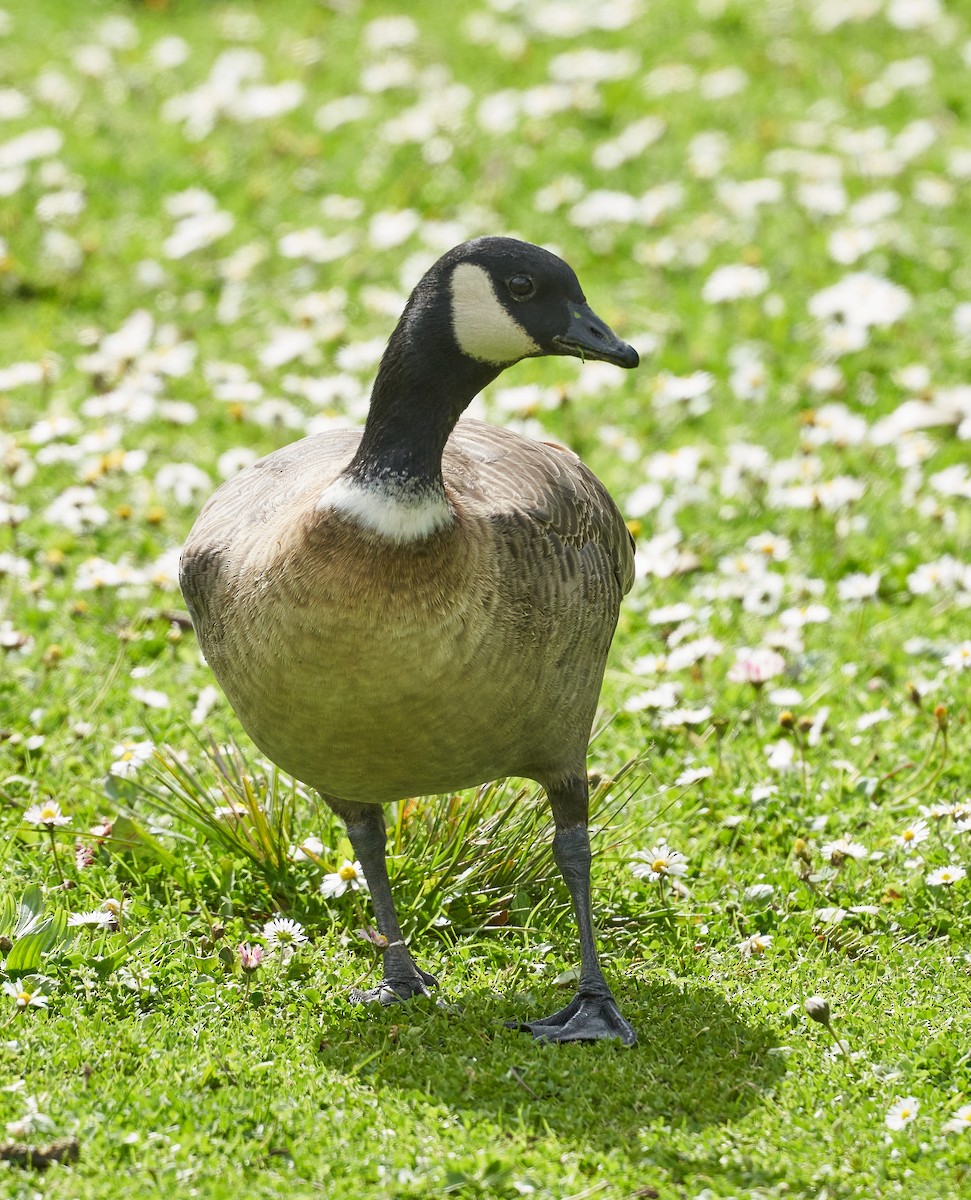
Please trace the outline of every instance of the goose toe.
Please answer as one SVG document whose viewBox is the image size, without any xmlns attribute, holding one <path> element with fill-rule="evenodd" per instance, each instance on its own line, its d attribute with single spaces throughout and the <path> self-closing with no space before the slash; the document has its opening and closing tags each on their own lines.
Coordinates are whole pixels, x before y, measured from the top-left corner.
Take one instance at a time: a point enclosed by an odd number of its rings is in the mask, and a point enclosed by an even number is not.
<svg viewBox="0 0 971 1200">
<path fill-rule="evenodd" d="M 528 1022 L 512 1021 L 506 1023 L 508 1027 L 531 1033 L 536 1040 L 555 1042 L 590 1041 L 605 1039 L 619 1040 L 624 1046 L 633 1046 L 637 1040 L 636 1032 L 622 1015 L 616 1002 L 611 995 L 578 995 L 567 1006 L 549 1017 Z"/>
<path fill-rule="evenodd" d="M 375 986 L 368 989 L 353 988 L 349 995 L 350 1003 L 357 1004 L 378 1003 L 386 1007 L 400 1002 L 404 1002 L 416 996 L 432 997 L 429 988 L 438 986 L 438 981 L 431 975 L 417 968 L 417 975 L 405 977 L 383 979 Z"/>
</svg>

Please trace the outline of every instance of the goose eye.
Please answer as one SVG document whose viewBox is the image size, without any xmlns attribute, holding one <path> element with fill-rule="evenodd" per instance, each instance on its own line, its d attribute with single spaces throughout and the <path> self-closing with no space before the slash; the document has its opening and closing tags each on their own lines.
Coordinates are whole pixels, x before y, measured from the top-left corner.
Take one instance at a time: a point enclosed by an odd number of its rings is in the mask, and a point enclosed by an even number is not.
<svg viewBox="0 0 971 1200">
<path fill-rule="evenodd" d="M 511 293 L 516 297 L 521 299 L 529 296 L 533 293 L 534 289 L 533 281 L 528 277 L 524 275 L 517 275 L 509 279 L 507 285 Z"/>
</svg>

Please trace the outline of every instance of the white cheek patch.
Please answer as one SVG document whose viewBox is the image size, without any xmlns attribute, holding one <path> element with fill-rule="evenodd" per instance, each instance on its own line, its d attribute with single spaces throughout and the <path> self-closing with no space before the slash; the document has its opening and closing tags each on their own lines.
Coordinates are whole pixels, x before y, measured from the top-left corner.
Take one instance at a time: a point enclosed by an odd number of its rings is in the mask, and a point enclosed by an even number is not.
<svg viewBox="0 0 971 1200">
<path fill-rule="evenodd" d="M 455 338 L 462 352 L 475 360 L 495 365 L 506 365 L 539 353 L 540 349 L 526 331 L 503 306 L 495 295 L 489 276 L 483 268 L 471 263 L 460 263 L 452 273 L 450 284 L 452 321 Z"/>
<path fill-rule="evenodd" d="M 315 506 L 317 512 L 334 512 L 390 541 L 400 544 L 422 540 L 450 524 L 453 518 L 453 513 L 444 494 L 432 492 L 417 496 L 389 483 L 366 485 L 339 477 L 322 492 Z"/>
</svg>

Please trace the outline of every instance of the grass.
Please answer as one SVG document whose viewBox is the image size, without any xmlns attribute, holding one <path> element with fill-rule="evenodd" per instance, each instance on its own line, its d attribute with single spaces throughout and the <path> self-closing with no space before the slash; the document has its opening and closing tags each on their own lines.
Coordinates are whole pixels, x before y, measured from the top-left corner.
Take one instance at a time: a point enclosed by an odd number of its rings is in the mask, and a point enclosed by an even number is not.
<svg viewBox="0 0 971 1200">
<path fill-rule="evenodd" d="M 263 1196 L 654 1198 L 959 1196 L 969 1183 L 970 1135 L 943 1128 L 971 1102 L 969 751 L 971 308 L 967 77 L 971 32 L 959 5 L 716 2 L 468 5 L 444 23 L 437 4 L 386 5 L 7 2 L 0 24 L 0 464 L 0 1075 L 2 1136 L 35 1149 L 76 1138 L 78 1161 L 28 1169 L 0 1154 L 0 1195 L 15 1197 Z M 451 243 L 493 231 L 556 246 L 576 269 L 594 308 L 645 353 L 632 375 L 556 359 L 519 364 L 479 401 L 482 416 L 575 446 L 629 512 L 641 563 L 613 648 L 590 765 L 595 777 L 595 887 L 605 965 L 640 1046 L 543 1047 L 504 1027 L 509 1018 L 552 1011 L 572 987 L 576 932 L 551 857 L 544 801 L 517 781 L 389 809 L 391 869 L 403 922 L 442 999 L 377 1011 L 350 1008 L 345 995 L 378 969 L 365 891 L 323 896 L 319 885 L 352 855 L 340 827 L 303 787 L 276 773 L 243 738 L 198 654 L 174 580 L 178 549 L 200 504 L 243 453 L 261 454 L 334 420 L 362 419 L 374 359 L 415 276 Z M 824 316 L 818 295 L 856 271 L 906 290 L 850 299 L 841 323 Z M 687 856 L 687 874 L 651 882 L 629 868 L 661 842 Z M 233 218 L 184 254 L 169 241 L 189 209 Z M 299 922 L 307 942 L 282 951 L 265 929 L 278 916 Z M 726 300 L 711 299 L 712 273 L 741 264 L 766 275 L 728 276 Z M 303 93 L 251 93 L 259 54 L 266 85 L 299 81 Z M 814 994 L 829 1002 L 829 1029 L 804 1009 Z M 241 943 L 265 948 L 259 968 L 242 970 Z M 887 1115 L 906 1097 L 915 1115 L 899 1129 Z M 55 801 L 68 823 L 40 820 L 35 808 Z"/>
</svg>

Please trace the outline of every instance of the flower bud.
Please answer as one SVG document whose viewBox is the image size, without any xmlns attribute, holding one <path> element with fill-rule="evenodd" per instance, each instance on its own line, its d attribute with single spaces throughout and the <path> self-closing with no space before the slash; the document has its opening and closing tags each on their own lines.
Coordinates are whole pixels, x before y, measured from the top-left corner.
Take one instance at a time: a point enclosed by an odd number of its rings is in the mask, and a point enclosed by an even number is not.
<svg viewBox="0 0 971 1200">
<path fill-rule="evenodd" d="M 252 945 L 245 943 L 241 943 L 238 947 L 237 951 L 239 955 L 241 968 L 246 972 L 252 972 L 258 969 L 262 961 L 264 951 L 262 946 L 258 945 Z"/>
<path fill-rule="evenodd" d="M 804 1006 L 807 1013 L 810 1018 L 828 1028 L 830 1024 L 831 1017 L 829 1004 L 827 1000 L 819 995 L 809 997 L 805 1001 Z"/>
</svg>

